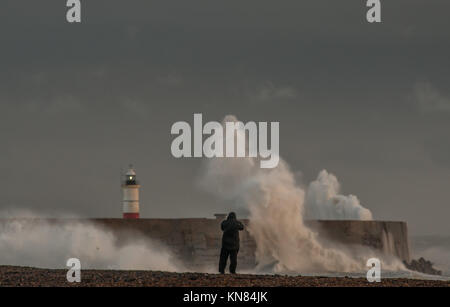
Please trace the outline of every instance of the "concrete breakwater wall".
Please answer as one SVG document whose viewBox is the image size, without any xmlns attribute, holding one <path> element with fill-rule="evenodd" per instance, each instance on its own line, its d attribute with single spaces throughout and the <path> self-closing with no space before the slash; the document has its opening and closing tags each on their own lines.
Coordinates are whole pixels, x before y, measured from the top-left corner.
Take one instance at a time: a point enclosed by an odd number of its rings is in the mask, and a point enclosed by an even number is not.
<svg viewBox="0 0 450 307">
<path fill-rule="evenodd" d="M 113 234 L 120 246 L 137 238 L 147 238 L 162 243 L 169 248 L 176 258 L 181 259 L 190 268 L 209 267 L 216 268 L 221 244 L 221 236 L 220 223 L 223 219 L 193 218 L 184 219 L 28 219 L 18 219 L 31 227 L 44 223 L 53 223 L 57 224 L 64 223 L 88 222 Z M 319 234 L 319 238 L 348 245 L 357 245 L 368 246 L 407 261 L 410 261 L 407 227 L 406 222 L 370 221 L 306 221 L 308 226 Z M 256 244 L 247 230 L 240 232 L 241 246 L 238 258 L 240 269 L 249 269 L 255 266 L 255 252 Z M 12 220 L 0 220 L 1 224 Z M 248 220 L 241 221 L 248 225 Z"/>
<path fill-rule="evenodd" d="M 410 262 L 410 252 L 407 225 L 407 222 L 387 221 L 357 221 L 328 220 L 324 221 L 307 221 L 307 225 L 318 233 L 320 237 L 347 245 L 358 245 L 367 246 L 383 252 L 386 254 L 395 256 L 401 260 Z"/>
<path fill-rule="evenodd" d="M 193 218 L 185 219 L 142 219 L 134 220 L 112 219 L 94 219 L 90 221 L 114 232 L 120 242 L 124 242 L 130 238 L 130 232 L 137 232 L 151 239 L 164 243 L 175 255 L 193 268 L 203 266 L 217 266 L 221 243 L 221 236 L 220 223 L 223 219 Z M 319 234 L 319 237 L 347 245 L 357 245 L 368 246 L 407 261 L 410 260 L 408 239 L 407 224 L 403 222 L 375 221 L 306 221 L 308 226 Z M 246 229 L 240 233 L 241 246 L 238 258 L 240 268 L 252 268 L 256 265 L 255 256 L 256 244 Z M 242 220 L 247 226 L 249 220 Z"/>
</svg>

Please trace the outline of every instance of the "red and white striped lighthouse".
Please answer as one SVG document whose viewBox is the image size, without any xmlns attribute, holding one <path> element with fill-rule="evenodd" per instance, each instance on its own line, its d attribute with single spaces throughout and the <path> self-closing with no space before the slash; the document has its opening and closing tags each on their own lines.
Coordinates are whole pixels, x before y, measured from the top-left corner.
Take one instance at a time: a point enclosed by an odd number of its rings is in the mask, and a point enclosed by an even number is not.
<svg viewBox="0 0 450 307">
<path fill-rule="evenodd" d="M 139 219 L 139 190 L 140 186 L 136 179 L 136 173 L 133 167 L 131 165 L 125 175 L 125 179 L 122 183 L 121 188 L 122 186 L 122 193 L 123 219 Z"/>
</svg>

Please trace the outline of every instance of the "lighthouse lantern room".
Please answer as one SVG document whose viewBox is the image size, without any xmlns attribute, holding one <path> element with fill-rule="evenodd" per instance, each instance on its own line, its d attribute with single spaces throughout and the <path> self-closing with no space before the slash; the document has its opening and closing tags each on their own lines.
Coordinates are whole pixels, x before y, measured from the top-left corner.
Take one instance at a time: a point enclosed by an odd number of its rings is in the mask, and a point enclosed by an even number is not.
<svg viewBox="0 0 450 307">
<path fill-rule="evenodd" d="M 139 190 L 140 186 L 136 179 L 136 171 L 131 164 L 129 168 L 125 175 L 121 185 L 122 189 L 122 195 L 123 219 L 139 219 Z"/>
</svg>

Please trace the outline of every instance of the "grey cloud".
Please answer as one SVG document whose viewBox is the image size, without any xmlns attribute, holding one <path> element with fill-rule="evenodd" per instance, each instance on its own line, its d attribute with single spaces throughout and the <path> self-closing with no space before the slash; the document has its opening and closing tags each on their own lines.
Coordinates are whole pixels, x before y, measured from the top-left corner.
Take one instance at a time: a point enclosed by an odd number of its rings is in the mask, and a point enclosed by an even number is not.
<svg viewBox="0 0 450 307">
<path fill-rule="evenodd" d="M 273 82 L 267 81 L 259 87 L 253 92 L 249 93 L 250 98 L 255 99 L 261 101 L 273 101 L 287 99 L 295 98 L 297 95 L 297 91 L 293 88 L 289 86 L 276 86 Z"/>
<path fill-rule="evenodd" d="M 441 111 L 446 112 L 450 112 L 450 96 L 445 95 L 443 94 L 431 84 L 428 82 L 422 82 L 416 84 L 414 88 L 414 98 L 417 105 L 420 110 L 424 112 L 439 112 Z"/>
<path fill-rule="evenodd" d="M 448 137 L 447 133 L 443 133 L 442 137 L 435 137 L 425 141 L 424 143 L 424 147 L 430 158 L 438 167 L 443 167 L 450 168 L 450 142 L 448 141 Z"/>
</svg>

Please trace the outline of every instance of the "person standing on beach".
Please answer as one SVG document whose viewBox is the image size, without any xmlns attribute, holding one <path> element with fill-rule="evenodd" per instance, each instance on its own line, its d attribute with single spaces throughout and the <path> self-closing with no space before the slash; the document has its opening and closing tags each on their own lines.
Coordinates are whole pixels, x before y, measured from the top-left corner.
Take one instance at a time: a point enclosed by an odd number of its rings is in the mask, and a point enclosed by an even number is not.
<svg viewBox="0 0 450 307">
<path fill-rule="evenodd" d="M 225 271 L 225 268 L 227 264 L 228 257 L 230 257 L 230 265 L 229 269 L 231 274 L 236 274 L 237 261 L 237 257 L 239 250 L 240 245 L 239 238 L 239 231 L 242 231 L 244 229 L 244 225 L 239 221 L 238 221 L 234 212 L 230 212 L 226 220 L 221 223 L 221 230 L 223 231 L 222 242 L 222 246 L 220 254 L 219 267 L 219 272 L 224 275 Z"/>
</svg>

